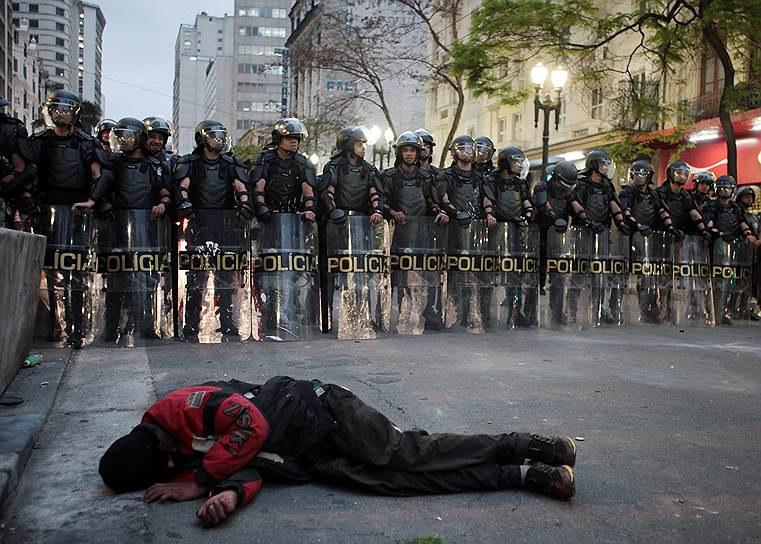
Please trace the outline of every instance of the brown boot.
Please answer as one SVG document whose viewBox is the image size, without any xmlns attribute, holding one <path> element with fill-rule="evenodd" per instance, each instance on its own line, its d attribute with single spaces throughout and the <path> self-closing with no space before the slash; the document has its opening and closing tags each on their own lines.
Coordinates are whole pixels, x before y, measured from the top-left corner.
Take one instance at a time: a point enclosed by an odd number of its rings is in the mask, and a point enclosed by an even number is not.
<svg viewBox="0 0 761 544">
<path fill-rule="evenodd" d="M 567 465 L 571 467 L 575 466 L 576 456 L 576 442 L 570 437 L 549 437 L 533 434 L 530 441 L 527 454 L 527 458 L 554 466 Z"/>
<path fill-rule="evenodd" d="M 555 467 L 543 463 L 535 462 L 528 468 L 522 488 L 547 495 L 554 498 L 565 500 L 571 498 L 575 493 L 575 478 L 573 468 L 567 465 Z"/>
</svg>

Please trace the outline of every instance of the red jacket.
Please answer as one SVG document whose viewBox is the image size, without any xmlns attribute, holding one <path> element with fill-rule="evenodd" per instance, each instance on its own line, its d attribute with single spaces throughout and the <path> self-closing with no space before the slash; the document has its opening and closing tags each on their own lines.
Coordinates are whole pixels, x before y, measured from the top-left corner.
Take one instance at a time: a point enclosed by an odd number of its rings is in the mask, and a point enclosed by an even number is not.
<svg viewBox="0 0 761 544">
<path fill-rule="evenodd" d="M 262 488 L 262 481 L 255 470 L 244 470 L 257 454 L 267 439 L 269 432 L 268 424 L 261 412 L 244 396 L 224 390 L 220 387 L 210 385 L 186 387 L 173 391 L 150 407 L 143 416 L 142 422 L 158 425 L 174 438 L 179 453 L 190 456 L 203 456 L 199 468 L 180 473 L 174 481 L 188 481 L 192 479 L 212 489 L 212 493 L 218 493 L 226 489 L 234 489 L 238 494 L 238 508 L 250 502 Z"/>
</svg>

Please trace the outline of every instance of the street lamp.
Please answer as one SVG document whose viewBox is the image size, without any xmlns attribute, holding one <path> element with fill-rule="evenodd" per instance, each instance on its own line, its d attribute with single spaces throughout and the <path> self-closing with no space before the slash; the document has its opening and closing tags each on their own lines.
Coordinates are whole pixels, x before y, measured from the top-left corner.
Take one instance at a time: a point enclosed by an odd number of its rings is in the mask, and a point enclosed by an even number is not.
<svg viewBox="0 0 761 544">
<path fill-rule="evenodd" d="M 376 164 L 376 157 L 377 151 L 375 146 L 380 138 L 381 134 L 381 130 L 377 125 L 373 125 L 366 133 L 367 145 L 372 146 L 373 150 L 373 160 L 372 162 L 375 167 Z"/>
<path fill-rule="evenodd" d="M 548 74 L 548 69 L 541 63 L 537 63 L 531 70 L 530 74 L 531 80 L 535 87 L 534 107 L 535 113 L 535 128 L 538 127 L 539 115 L 540 110 L 544 112 L 543 123 L 542 148 L 542 168 L 540 176 L 543 176 L 547 167 L 549 150 L 549 114 L 554 111 L 555 115 L 555 129 L 558 130 L 559 120 L 559 114 L 561 106 L 561 95 L 562 89 L 568 81 L 568 71 L 559 66 L 550 73 L 550 81 L 556 92 L 556 98 L 553 100 L 548 92 L 543 100 L 540 95 Z"/>
<path fill-rule="evenodd" d="M 315 168 L 317 168 L 319 163 L 319 156 L 315 153 L 313 153 L 309 158 L 310 162 L 312 163 Z"/>
</svg>

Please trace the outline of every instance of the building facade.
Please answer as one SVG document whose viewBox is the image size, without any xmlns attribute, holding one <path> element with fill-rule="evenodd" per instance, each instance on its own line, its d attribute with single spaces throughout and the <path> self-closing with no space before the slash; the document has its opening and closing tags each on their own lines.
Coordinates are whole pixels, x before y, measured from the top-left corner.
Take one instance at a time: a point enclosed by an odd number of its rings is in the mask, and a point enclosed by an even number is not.
<svg viewBox="0 0 761 544">
<path fill-rule="evenodd" d="M 0 40 L 3 44 L 0 48 L 0 95 L 11 101 L 12 95 L 12 60 L 10 55 L 13 45 L 13 38 L 12 7 L 10 2 L 3 0 L 0 3 Z"/>
<path fill-rule="evenodd" d="M 384 134 L 390 124 L 379 104 L 379 93 L 360 73 L 369 74 L 363 63 L 378 75 L 389 114 L 397 133 L 420 128 L 425 120 L 425 86 L 421 83 L 424 73 L 420 64 L 396 58 L 394 53 L 421 47 L 421 34 L 414 31 L 415 19 L 398 5 L 363 1 L 348 3 L 338 0 L 297 0 L 290 11 L 291 31 L 287 44 L 290 54 L 288 73 L 289 82 L 288 113 L 304 120 L 311 132 L 307 151 L 318 155 L 324 161 L 330 153 L 334 144 L 337 130 L 348 125 L 361 125 L 368 128 L 375 127 L 375 133 Z M 339 63 L 332 63 L 319 52 L 326 49 L 336 56 L 341 56 L 342 45 L 335 42 L 355 35 L 358 43 L 344 42 L 342 47 L 367 46 L 369 40 L 374 42 L 368 49 L 363 59 L 357 59 L 357 64 L 341 71 Z M 362 34 L 368 26 L 395 28 L 407 25 L 408 31 L 403 35 L 385 42 L 377 33 L 368 38 Z M 390 148 L 382 135 L 373 150 L 387 152 Z"/>
<path fill-rule="evenodd" d="M 32 130 L 32 120 L 39 118 L 39 108 L 44 98 L 44 81 L 41 77 L 40 70 L 40 62 L 36 42 L 30 36 L 28 27 L 23 20 L 21 25 L 15 28 L 13 33 L 12 64 L 12 94 L 10 114 L 24 122 L 28 131 Z"/>
<path fill-rule="evenodd" d="M 726 150 L 722 158 L 705 162 L 703 150 L 709 133 L 717 150 L 712 155 L 720 156 L 724 141 L 716 130 L 707 132 L 704 125 L 718 128 L 718 101 L 723 76 L 718 60 L 708 50 L 698 58 L 689 59 L 666 79 L 655 73 L 645 55 L 637 55 L 629 68 L 636 82 L 635 88 L 628 88 L 622 93 L 623 83 L 612 82 L 606 87 L 590 89 L 575 82 L 573 70 L 561 94 L 562 104 L 557 131 L 551 123 L 549 153 L 551 162 L 563 159 L 571 160 L 581 167 L 589 151 L 608 145 L 619 138 L 618 128 L 628 125 L 644 134 L 663 131 L 664 136 L 679 126 L 685 126 L 696 147 L 688 152 L 693 172 L 709 169 L 720 175 L 726 172 Z M 536 128 L 532 91 L 529 99 L 517 106 L 503 106 L 497 97 L 475 97 L 471 91 L 465 90 L 466 99 L 456 134 L 482 135 L 489 136 L 498 148 L 510 145 L 522 147 L 532 161 L 532 170 L 537 178 L 542 152 L 542 111 Z M 450 130 L 456 105 L 456 95 L 449 85 L 435 84 L 428 87 L 426 109 L 426 126 L 442 144 Z M 738 119 L 738 154 L 746 157 L 749 169 L 738 173 L 740 183 L 761 183 L 761 167 L 757 158 L 761 148 L 761 142 L 752 122 Z M 631 119 L 631 103 L 644 93 L 663 103 L 679 105 L 681 113 L 666 119 Z M 463 3 L 462 17 L 456 22 L 460 37 L 468 34 L 471 24 L 470 15 L 480 4 L 480 0 L 470 0 Z M 662 143 L 653 152 L 659 179 L 664 179 L 665 169 L 674 146 Z M 624 37 L 609 43 L 609 52 L 614 58 L 633 48 L 635 37 Z M 533 90 L 530 75 L 531 66 L 526 66 L 521 76 L 512 80 L 513 88 Z M 738 66 L 737 81 L 743 81 L 753 76 L 746 66 Z M 752 110 L 761 106 L 761 100 L 749 100 L 741 109 Z M 619 181 L 625 182 L 626 165 L 618 165 Z M 554 89 L 545 87 L 540 94 L 555 97 Z M 535 59 L 545 63 L 549 69 L 556 68 L 548 59 Z M 749 117 L 759 119 L 758 125 L 761 130 L 761 111 Z M 436 55 L 436 47 L 429 42 L 429 54 Z M 435 19 L 434 24 L 440 27 L 446 23 Z M 606 9 L 606 2 L 600 2 L 601 9 Z M 439 147 L 439 153 L 448 153 Z"/>
<path fill-rule="evenodd" d="M 197 16 L 193 25 L 181 25 L 176 42 L 173 117 L 176 137 L 174 141 L 179 153 L 189 153 L 194 147 L 194 128 L 202 119 L 213 118 L 223 123 L 229 130 L 235 143 L 251 127 L 270 127 L 282 115 L 283 75 L 282 52 L 289 24 L 287 16 L 288 0 L 257 1 L 251 0 L 236 0 L 234 14 L 216 18 L 205 12 Z"/>
<path fill-rule="evenodd" d="M 70 90 L 78 94 L 85 100 L 89 101 L 102 108 L 103 100 L 101 80 L 102 76 L 102 35 L 107 21 L 97 5 L 75 0 L 37 0 L 32 2 L 13 2 L 13 25 L 18 27 L 25 23 L 28 28 L 29 35 L 37 44 L 43 75 L 46 79 L 47 91 L 58 88 Z"/>
</svg>

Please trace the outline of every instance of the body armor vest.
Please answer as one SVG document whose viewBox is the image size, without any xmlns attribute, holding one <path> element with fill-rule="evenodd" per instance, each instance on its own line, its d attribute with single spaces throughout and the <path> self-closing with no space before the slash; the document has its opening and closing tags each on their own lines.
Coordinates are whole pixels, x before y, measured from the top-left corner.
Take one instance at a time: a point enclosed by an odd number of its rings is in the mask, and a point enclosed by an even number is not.
<svg viewBox="0 0 761 544">
<path fill-rule="evenodd" d="M 390 177 L 391 183 L 390 207 L 395 210 L 402 211 L 405 215 L 414 216 L 422 216 L 428 214 L 428 207 L 424 192 L 424 183 L 420 178 L 417 170 L 409 174 L 398 168 L 393 176 Z"/>
<path fill-rule="evenodd" d="M 194 207 L 201 209 L 233 209 L 235 203 L 233 181 L 230 176 L 234 171 L 233 167 L 226 164 L 221 158 L 211 162 L 202 159 L 193 162 L 193 167 L 189 192 L 189 199 Z"/>
<path fill-rule="evenodd" d="M 586 182 L 586 202 L 582 203 L 590 220 L 604 225 L 609 226 L 611 217 L 610 212 L 610 203 L 605 186 L 602 182 L 598 183 L 590 180 Z"/>
<path fill-rule="evenodd" d="M 268 207 L 274 212 L 297 212 L 302 194 L 298 163 L 293 159 L 285 160 L 275 157 L 269 164 L 269 179 L 266 180 L 265 191 L 265 200 Z"/>
<path fill-rule="evenodd" d="M 40 161 L 38 167 L 38 176 L 40 188 L 44 196 L 43 201 L 50 204 L 66 204 L 87 198 L 90 191 L 90 171 L 81 158 L 80 149 L 81 140 L 75 135 L 64 137 L 58 137 L 51 133 L 42 137 Z M 70 193 L 69 198 L 59 198 L 61 192 Z"/>
<path fill-rule="evenodd" d="M 494 204 L 497 219 L 501 221 L 517 221 L 519 217 L 523 214 L 523 208 L 520 184 L 520 180 L 516 178 L 509 180 L 504 180 L 499 176 L 495 181 L 495 185 L 497 192 L 496 202 Z"/>
<path fill-rule="evenodd" d="M 656 198 L 650 189 L 644 192 L 637 191 L 635 190 L 631 197 L 630 208 L 632 214 L 636 221 L 641 224 L 646 225 L 652 228 L 655 224 L 657 215 L 656 202 Z"/>
<path fill-rule="evenodd" d="M 335 203 L 337 208 L 352 211 L 359 211 L 366 212 L 369 208 L 369 188 L 370 184 L 367 176 L 362 173 L 368 170 L 363 165 L 353 166 L 346 164 L 338 173 L 338 179 L 335 188 Z"/>
<path fill-rule="evenodd" d="M 660 193 L 665 205 L 668 206 L 674 227 L 680 229 L 685 229 L 690 224 L 689 212 L 691 208 L 689 205 L 689 196 L 687 192 L 681 188 L 679 192 L 673 192 L 667 184 Z"/>
<path fill-rule="evenodd" d="M 698 207 L 698 208 L 702 207 L 705 202 L 709 200 L 708 199 L 707 195 L 700 192 L 696 189 L 694 189 L 691 193 L 695 202 Z"/>
<path fill-rule="evenodd" d="M 447 193 L 450 201 L 457 209 L 469 212 L 473 217 L 478 218 L 483 217 L 482 208 L 480 200 L 480 194 L 477 175 L 475 171 L 463 171 L 453 166 L 445 170 L 447 177 Z"/>
<path fill-rule="evenodd" d="M 571 207 L 570 203 L 566 197 L 560 194 L 554 184 L 550 182 L 548 189 L 548 200 L 553 210 L 558 218 L 568 219 L 571 215 Z"/>
<path fill-rule="evenodd" d="M 159 202 L 158 193 L 155 189 L 157 173 L 146 160 L 134 160 L 124 159 L 115 179 L 114 196 L 114 207 L 118 209 L 150 209 Z"/>
<path fill-rule="evenodd" d="M 722 206 L 718 201 L 716 206 L 715 227 L 723 234 L 739 236 L 740 234 L 740 228 L 738 216 L 735 204 L 731 203 Z"/>
<path fill-rule="evenodd" d="M 758 237 L 761 232 L 761 220 L 758 215 L 753 213 L 747 210 L 744 215 L 745 215 L 745 219 L 754 236 Z"/>
</svg>

